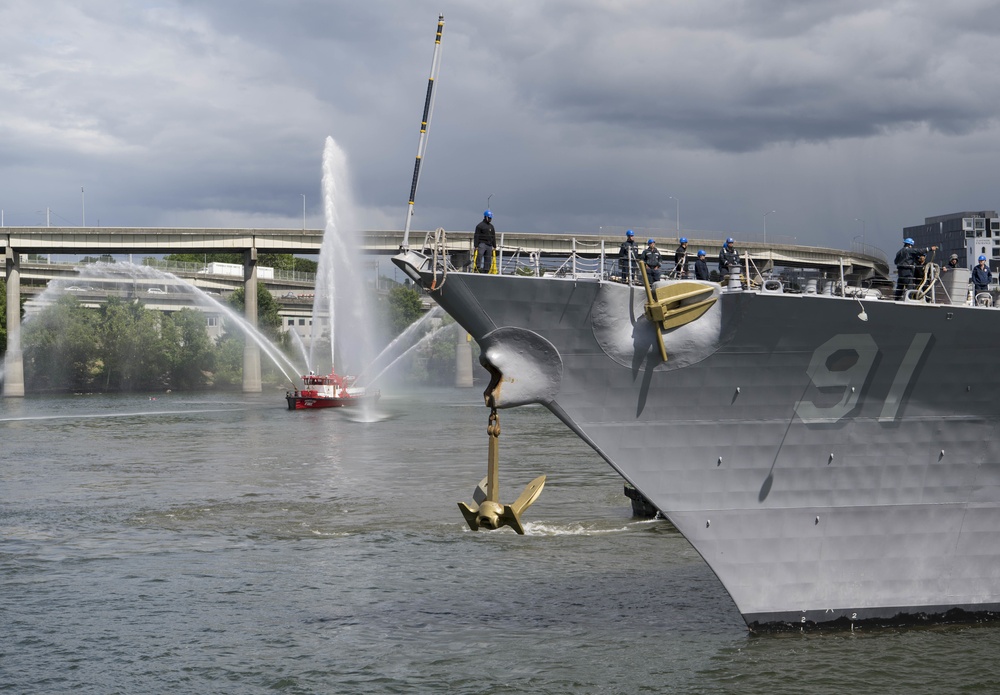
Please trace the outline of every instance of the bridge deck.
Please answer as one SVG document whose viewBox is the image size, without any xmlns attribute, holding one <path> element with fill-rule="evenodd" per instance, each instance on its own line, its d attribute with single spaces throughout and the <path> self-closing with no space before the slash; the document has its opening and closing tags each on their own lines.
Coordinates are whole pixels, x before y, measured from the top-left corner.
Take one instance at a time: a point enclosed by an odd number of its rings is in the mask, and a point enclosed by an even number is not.
<svg viewBox="0 0 1000 695">
<path fill-rule="evenodd" d="M 248 251 L 301 254 L 320 253 L 324 230 L 294 229 L 127 228 L 46 227 L 5 227 L 0 230 L 0 237 L 8 253 L 128 254 L 211 253 L 230 253 Z M 773 259 L 776 264 L 794 267 L 813 267 L 831 269 L 847 266 L 859 271 L 869 270 L 884 277 L 889 275 L 889 265 L 884 253 L 871 247 L 846 250 L 782 243 L 751 242 L 738 244 L 739 250 L 750 253 L 757 262 Z M 603 251 L 607 257 L 615 255 L 622 238 L 620 234 L 543 234 L 508 232 L 498 234 L 504 255 L 537 253 L 542 256 L 566 256 L 575 251 L 581 256 L 598 257 Z M 403 231 L 370 230 L 364 232 L 361 250 L 367 254 L 389 255 L 397 252 L 403 240 Z M 446 233 L 446 247 L 452 251 L 471 251 L 472 232 L 461 231 Z M 700 248 L 706 250 L 711 261 L 718 253 L 723 240 L 690 237 L 689 245 L 692 255 Z M 410 231 L 410 247 L 419 248 L 430 233 L 423 231 Z M 672 254 L 674 241 L 663 239 L 661 253 Z"/>
</svg>

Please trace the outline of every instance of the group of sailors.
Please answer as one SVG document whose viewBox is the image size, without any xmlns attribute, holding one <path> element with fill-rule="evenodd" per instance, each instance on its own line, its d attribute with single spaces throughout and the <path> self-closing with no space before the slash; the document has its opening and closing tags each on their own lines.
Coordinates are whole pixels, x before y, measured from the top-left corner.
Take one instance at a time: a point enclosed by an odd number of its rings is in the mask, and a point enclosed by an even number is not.
<svg viewBox="0 0 1000 695">
<path fill-rule="evenodd" d="M 650 283 L 658 282 L 662 276 L 663 257 L 653 238 L 647 239 L 646 247 L 640 251 L 633 230 L 629 229 L 620 247 L 618 257 L 620 276 L 623 282 L 630 283 L 640 281 L 638 263 L 642 263 Z M 937 250 L 937 245 L 921 249 L 915 248 L 913 238 L 906 237 L 902 248 L 896 254 L 897 281 L 894 299 L 899 300 L 905 297 L 906 292 L 923 285 L 927 277 L 927 254 Z M 496 273 L 496 233 L 492 223 L 493 213 L 487 208 L 475 230 L 473 243 L 474 253 L 473 262 L 475 271 L 482 273 Z M 718 256 L 718 275 L 724 282 L 731 273 L 740 273 L 741 258 L 734 246 L 734 238 L 728 237 Z M 689 263 L 688 238 L 680 237 L 678 246 L 674 252 L 674 265 L 667 277 L 679 279 L 689 279 Z M 980 255 L 971 275 L 975 295 L 987 292 L 992 280 L 992 274 L 985 255 Z M 711 281 L 706 252 L 699 248 L 693 262 L 695 279 Z M 958 254 L 952 254 L 947 265 L 941 267 L 940 272 L 946 273 L 957 268 Z"/>
<path fill-rule="evenodd" d="M 619 251 L 619 269 L 623 282 L 637 282 L 640 277 L 637 263 L 643 263 L 650 283 L 660 280 L 662 275 L 663 255 L 656 246 L 655 239 L 648 238 L 645 249 L 640 250 L 633 231 L 629 229 Z M 476 226 L 473 239 L 473 264 L 475 273 L 496 273 L 496 232 L 492 223 L 493 213 L 488 209 L 483 212 L 483 220 Z M 718 273 L 724 279 L 732 272 L 739 273 L 741 261 L 739 252 L 734 247 L 734 239 L 729 237 L 718 255 Z M 689 279 L 688 239 L 682 236 L 674 253 L 674 265 L 669 274 L 670 278 Z M 699 249 L 693 262 L 695 279 L 707 281 L 711 279 L 707 263 L 707 253 Z"/>
<path fill-rule="evenodd" d="M 662 275 L 663 255 L 656 246 L 655 238 L 647 239 L 646 248 L 640 251 L 633 230 L 626 230 L 626 239 L 620 246 L 618 257 L 620 275 L 622 282 L 630 283 L 638 281 L 640 277 L 639 263 L 643 264 L 649 282 L 654 283 L 660 280 Z M 735 248 L 734 239 L 729 237 L 718 255 L 718 274 L 723 278 L 734 272 L 739 273 L 741 261 L 739 252 Z M 667 277 L 679 279 L 689 279 L 689 263 L 688 238 L 680 237 L 678 246 L 674 252 L 674 265 Z M 699 248 L 693 262 L 695 279 L 707 281 L 711 280 L 706 251 Z"/>
<path fill-rule="evenodd" d="M 928 253 L 936 251 L 938 247 L 916 248 L 912 238 L 907 237 L 903 241 L 903 246 L 897 253 L 894 260 L 897 271 L 897 280 L 894 297 L 897 301 L 906 297 L 908 291 L 924 286 L 928 279 L 929 264 L 927 262 Z M 992 282 L 992 274 L 985 255 L 979 255 L 975 266 L 971 270 L 971 280 L 975 298 L 984 293 L 989 293 L 989 287 Z M 948 263 L 940 268 L 940 273 L 945 274 L 958 268 L 958 254 L 951 254 Z"/>
</svg>

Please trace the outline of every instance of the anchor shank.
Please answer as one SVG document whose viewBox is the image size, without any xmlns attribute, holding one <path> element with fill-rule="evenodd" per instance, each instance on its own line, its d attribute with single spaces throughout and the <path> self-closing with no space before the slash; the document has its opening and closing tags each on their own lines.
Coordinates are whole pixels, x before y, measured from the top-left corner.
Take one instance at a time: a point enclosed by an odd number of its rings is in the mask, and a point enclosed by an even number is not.
<svg viewBox="0 0 1000 695">
<path fill-rule="evenodd" d="M 487 482 L 486 490 L 488 501 L 499 503 L 499 442 L 500 426 L 498 413 L 495 407 L 491 409 L 487 431 L 489 438 Z"/>
</svg>

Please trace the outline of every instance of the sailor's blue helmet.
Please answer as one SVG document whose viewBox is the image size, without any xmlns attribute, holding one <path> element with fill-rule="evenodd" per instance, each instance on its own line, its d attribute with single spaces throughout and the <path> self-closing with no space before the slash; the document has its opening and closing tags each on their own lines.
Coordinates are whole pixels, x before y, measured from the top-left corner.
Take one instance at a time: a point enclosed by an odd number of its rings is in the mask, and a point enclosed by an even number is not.
<svg viewBox="0 0 1000 695">
<path fill-rule="evenodd" d="M 914 240 L 908 237 L 903 240 L 905 246 L 906 245 L 910 245 L 910 246 L 914 245 Z"/>
<path fill-rule="evenodd" d="M 726 244 L 730 244 L 734 243 L 734 239 L 731 237 L 730 237 L 726 239 Z"/>
<path fill-rule="evenodd" d="M 987 260 L 986 256 L 984 255 L 980 255 L 978 258 L 979 261 L 983 261 Z"/>
<path fill-rule="evenodd" d="M 688 239 L 685 237 L 681 237 L 679 241 L 681 244 L 685 244 L 688 243 Z"/>
<path fill-rule="evenodd" d="M 492 219 L 493 215 L 491 211 L 491 210 L 488 209 L 483 212 L 484 218 Z"/>
<path fill-rule="evenodd" d="M 700 249 L 697 253 L 697 256 L 706 256 L 706 252 L 705 251 Z"/>
<path fill-rule="evenodd" d="M 647 244 L 651 244 L 655 243 L 655 240 L 653 238 L 649 238 L 647 241 Z"/>
<path fill-rule="evenodd" d="M 626 236 L 629 237 L 633 237 L 634 235 L 634 234 L 633 230 L 630 229 L 626 231 Z"/>
</svg>

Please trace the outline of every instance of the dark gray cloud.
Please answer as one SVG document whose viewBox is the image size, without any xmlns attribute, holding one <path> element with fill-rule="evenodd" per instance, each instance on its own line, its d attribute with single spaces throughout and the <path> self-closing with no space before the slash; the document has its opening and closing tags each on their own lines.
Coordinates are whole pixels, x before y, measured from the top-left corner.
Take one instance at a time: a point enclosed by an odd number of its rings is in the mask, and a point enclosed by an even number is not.
<svg viewBox="0 0 1000 695">
<path fill-rule="evenodd" d="M 1000 27 L 1000 6 L 974 0 L 932 6 L 919 2 L 738 0 L 720 2 L 635 0 L 445 1 L 241 1 L 11 0 L 0 7 L 0 39 L 6 45 L 0 73 L 0 201 L 6 225 L 43 224 L 46 207 L 61 224 L 82 222 L 85 186 L 87 224 L 299 226 L 304 193 L 309 225 L 321 227 L 320 182 L 323 140 L 332 135 L 349 156 L 361 225 L 400 228 L 403 224 L 438 11 L 446 14 L 441 78 L 416 209 L 415 228 L 471 228 L 490 195 L 500 230 L 586 233 L 625 225 L 674 236 L 679 198 L 681 226 L 690 236 L 761 235 L 766 210 L 768 235 L 844 247 L 860 233 L 892 250 L 902 227 L 948 211 L 998 207 L 992 180 L 999 135 L 995 107 L 1000 78 L 990 46 Z"/>
</svg>

